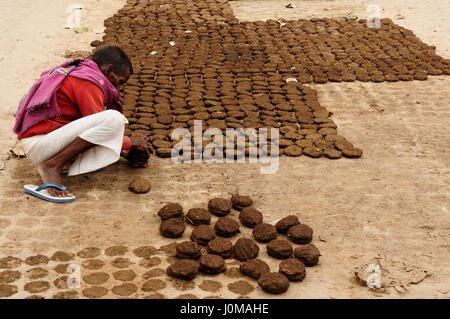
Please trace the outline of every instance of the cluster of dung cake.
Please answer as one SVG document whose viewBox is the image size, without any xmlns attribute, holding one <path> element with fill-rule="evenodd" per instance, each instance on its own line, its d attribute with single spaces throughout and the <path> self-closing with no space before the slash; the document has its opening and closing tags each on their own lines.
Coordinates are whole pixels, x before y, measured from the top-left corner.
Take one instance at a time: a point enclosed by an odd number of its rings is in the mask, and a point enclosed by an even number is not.
<svg viewBox="0 0 450 319">
<path fill-rule="evenodd" d="M 191 208 L 185 215 L 182 206 L 176 203 L 169 203 L 159 210 L 158 215 L 162 220 L 160 227 L 160 233 L 164 236 L 170 238 L 180 238 L 186 230 L 186 222 L 193 226 L 189 241 L 178 243 L 176 247 L 176 256 L 178 260 L 167 268 L 167 274 L 173 277 L 186 280 L 193 280 L 199 273 L 210 274 L 220 274 L 226 270 L 225 258 L 233 258 L 241 262 L 240 271 L 245 275 L 257 280 L 258 284 L 264 291 L 275 294 L 283 293 L 288 289 L 290 281 L 295 282 L 302 281 L 306 275 L 306 267 L 317 265 L 320 254 L 318 250 L 311 242 L 313 235 L 313 230 L 307 225 L 301 223 L 296 215 L 290 215 L 280 220 L 274 226 L 264 222 L 263 214 L 253 207 L 253 201 L 250 197 L 234 194 L 230 200 L 222 198 L 214 198 L 209 200 L 207 208 Z M 268 255 L 281 261 L 277 270 L 271 269 L 266 262 L 258 258 L 260 248 L 257 242 L 266 244 Z M 253 238 L 248 238 L 240 235 L 240 223 L 228 215 L 233 208 L 240 211 L 239 220 L 243 227 L 252 228 Z M 219 217 L 212 227 L 211 220 L 212 214 Z M 292 243 L 301 244 L 294 248 Z M 286 239 L 279 239 L 283 235 Z"/>
</svg>

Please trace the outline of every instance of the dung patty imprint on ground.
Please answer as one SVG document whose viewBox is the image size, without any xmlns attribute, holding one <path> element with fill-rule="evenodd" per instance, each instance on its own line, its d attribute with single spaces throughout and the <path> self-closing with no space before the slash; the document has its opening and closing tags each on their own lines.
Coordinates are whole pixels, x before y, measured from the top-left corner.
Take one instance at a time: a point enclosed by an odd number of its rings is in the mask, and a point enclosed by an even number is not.
<svg viewBox="0 0 450 319">
<path fill-rule="evenodd" d="M 205 291 L 212 292 L 216 292 L 222 288 L 222 284 L 218 281 L 210 280 L 204 280 L 199 286 L 199 288 Z"/>
<path fill-rule="evenodd" d="M 87 297 L 90 298 L 99 298 L 104 296 L 108 293 L 108 289 L 105 288 L 100 286 L 94 286 L 82 290 L 82 294 Z"/>
<path fill-rule="evenodd" d="M 105 249 L 105 255 L 110 256 L 120 256 L 125 254 L 129 251 L 128 247 L 122 246 L 114 246 Z"/>
<path fill-rule="evenodd" d="M 83 261 L 82 266 L 87 269 L 94 270 L 100 269 L 101 268 L 105 265 L 104 261 L 97 259 L 91 259 Z"/>
<path fill-rule="evenodd" d="M 0 272 L 0 284 L 7 284 L 12 283 L 19 279 L 21 277 L 21 273 L 18 271 L 9 270 L 5 270 Z"/>
<path fill-rule="evenodd" d="M 51 297 L 54 299 L 74 299 L 78 298 L 78 292 L 74 290 L 69 290 L 71 291 L 65 291 L 59 292 Z"/>
<path fill-rule="evenodd" d="M 30 295 L 30 296 L 23 298 L 28 300 L 39 299 L 45 299 L 45 297 L 40 295 Z"/>
<path fill-rule="evenodd" d="M 142 291 L 147 292 L 156 291 L 164 289 L 166 287 L 166 283 L 163 281 L 159 279 L 150 279 L 145 282 L 144 283 L 142 287 Z"/>
<path fill-rule="evenodd" d="M 129 267 L 132 263 L 128 258 L 118 257 L 112 261 L 112 265 L 117 268 L 125 268 Z"/>
<path fill-rule="evenodd" d="M 117 295 L 122 296 L 129 296 L 136 292 L 137 290 L 137 286 L 133 283 L 123 283 L 125 284 L 115 286 L 112 288 L 112 292 Z"/>
<path fill-rule="evenodd" d="M 101 250 L 99 248 L 95 247 L 88 247 L 81 250 L 76 255 L 82 258 L 94 258 L 100 255 L 101 254 Z"/>
<path fill-rule="evenodd" d="M 18 292 L 17 286 L 5 284 L 0 284 L 0 298 L 5 298 L 9 297 L 13 295 Z"/>
<path fill-rule="evenodd" d="M 143 274 L 142 277 L 144 279 L 148 279 L 162 276 L 166 273 L 163 269 L 157 268 L 153 269 L 152 269 Z"/>
<path fill-rule="evenodd" d="M 32 266 L 40 264 L 46 264 L 48 263 L 50 259 L 47 257 L 43 255 L 34 255 L 36 256 L 31 256 L 25 259 L 25 263 L 28 265 Z"/>
<path fill-rule="evenodd" d="M 54 286 L 59 289 L 67 289 L 67 282 L 68 276 L 66 275 L 59 277 L 53 281 Z"/>
<path fill-rule="evenodd" d="M 192 281 L 188 281 L 180 279 L 173 278 L 171 281 L 172 281 L 172 285 L 176 290 L 181 291 L 190 290 L 194 288 L 195 288 L 195 283 Z"/>
<path fill-rule="evenodd" d="M 247 295 L 252 292 L 255 288 L 251 284 L 244 280 L 240 280 L 229 284 L 227 289 L 234 293 L 242 296 L 243 295 Z"/>
<path fill-rule="evenodd" d="M 67 262 L 73 259 L 74 257 L 74 255 L 63 251 L 57 251 L 52 255 L 51 259 L 52 261 L 61 262 Z"/>
<path fill-rule="evenodd" d="M 227 268 L 224 274 L 226 277 L 235 279 L 238 278 L 242 278 L 243 276 L 238 267 L 227 267 Z"/>
<path fill-rule="evenodd" d="M 184 294 L 180 295 L 174 298 L 177 299 L 199 299 L 196 295 L 190 294 Z"/>
<path fill-rule="evenodd" d="M 166 296 L 162 294 L 158 293 L 153 293 L 143 297 L 143 299 L 166 299 Z"/>
<path fill-rule="evenodd" d="M 171 243 L 167 245 L 165 245 L 160 247 L 159 251 L 161 251 L 165 253 L 167 255 L 171 256 L 175 256 L 176 252 L 176 249 L 177 243 Z"/>
<path fill-rule="evenodd" d="M 112 273 L 114 279 L 122 281 L 132 281 L 137 276 L 135 272 L 134 271 L 130 269 L 125 269 L 127 270 L 120 270 Z"/>
<path fill-rule="evenodd" d="M 33 282 L 25 283 L 24 290 L 31 293 L 39 293 L 47 290 L 50 288 L 50 284 L 48 282 L 44 281 L 35 281 Z"/>
<path fill-rule="evenodd" d="M 142 246 L 133 250 L 133 252 L 137 257 L 146 258 L 147 258 L 155 254 L 157 254 L 157 250 L 155 247 L 151 246 Z"/>
<path fill-rule="evenodd" d="M 146 268 L 150 268 L 158 265 L 161 264 L 162 261 L 161 258 L 157 257 L 152 257 L 150 258 L 144 258 L 139 261 L 139 265 Z"/>
<path fill-rule="evenodd" d="M 22 261 L 21 259 L 11 256 L 6 256 L 8 257 L 0 258 L 0 269 L 10 269 L 18 267 L 21 265 Z"/>
<path fill-rule="evenodd" d="M 67 269 L 69 266 L 69 264 L 59 264 L 54 268 L 55 272 L 56 272 L 60 274 L 66 274 L 68 273 Z"/>
<path fill-rule="evenodd" d="M 27 277 L 29 277 L 31 279 L 38 279 L 47 276 L 49 272 L 45 269 L 40 267 L 36 267 L 29 270 L 27 270 Z"/>
<path fill-rule="evenodd" d="M 93 273 L 83 276 L 83 281 L 89 284 L 95 285 L 99 285 L 104 283 L 109 279 L 110 275 L 104 272 L 95 272 L 97 273 Z"/>
</svg>

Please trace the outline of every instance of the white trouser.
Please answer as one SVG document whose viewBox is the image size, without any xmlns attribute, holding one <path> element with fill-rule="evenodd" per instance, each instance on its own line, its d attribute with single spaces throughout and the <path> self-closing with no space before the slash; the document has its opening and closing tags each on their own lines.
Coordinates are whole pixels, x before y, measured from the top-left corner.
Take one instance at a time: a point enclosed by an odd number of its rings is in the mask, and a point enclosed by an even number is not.
<svg viewBox="0 0 450 319">
<path fill-rule="evenodd" d="M 113 110 L 108 110 L 78 119 L 56 130 L 44 135 L 38 135 L 27 138 L 21 140 L 26 156 L 30 158 L 33 163 L 37 165 L 61 152 L 78 137 L 96 145 L 87 151 L 79 155 L 68 171 L 70 176 L 91 172 L 111 164 L 119 160 L 123 141 L 125 120 L 123 116 L 120 112 Z"/>
</svg>

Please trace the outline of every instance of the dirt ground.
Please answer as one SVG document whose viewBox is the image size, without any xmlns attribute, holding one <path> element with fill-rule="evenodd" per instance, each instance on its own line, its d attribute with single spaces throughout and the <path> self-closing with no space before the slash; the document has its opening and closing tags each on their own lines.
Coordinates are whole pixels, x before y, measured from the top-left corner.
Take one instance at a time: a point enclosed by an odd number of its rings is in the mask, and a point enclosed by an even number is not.
<svg viewBox="0 0 450 319">
<path fill-rule="evenodd" d="M 123 160 L 100 173 L 68 178 L 64 182 L 77 196 L 75 203 L 64 205 L 51 204 L 26 195 L 22 190 L 23 184 L 40 184 L 39 176 L 28 159 L 11 158 L 8 150 L 15 144 L 15 136 L 11 131 L 14 113 L 19 100 L 42 70 L 61 62 L 66 50 L 90 50 L 89 43 L 103 36 L 93 31 L 102 28 L 103 20 L 123 6 L 124 0 L 77 1 L 84 6 L 82 22 L 90 30 L 82 35 L 62 28 L 67 16 L 66 7 L 73 2 L 66 0 L 54 2 L 17 0 L 2 6 L 0 64 L 2 71 L 0 89 L 0 143 L 4 168 L 0 173 L 0 257 L 13 256 L 22 259 L 38 254 L 51 257 L 55 251 L 77 252 L 86 247 L 99 247 L 103 253 L 95 258 L 106 263 L 100 271 L 110 274 L 125 266 L 140 275 L 132 282 L 139 286 L 146 280 L 140 276 L 148 270 L 154 271 L 155 278 L 150 289 L 130 294 L 131 297 L 177 297 L 270 298 L 251 280 L 236 273 L 237 264 L 230 260 L 227 273 L 218 277 L 197 277 L 192 285 L 181 284 L 160 273 L 171 262 L 171 241 L 159 236 L 157 210 L 168 202 L 179 202 L 186 209 L 206 205 L 209 198 L 217 196 L 226 197 L 237 191 L 251 196 L 267 222 L 275 222 L 287 214 L 297 214 L 301 221 L 314 229 L 314 243 L 322 253 L 319 266 L 307 269 L 307 278 L 301 283 L 294 284 L 279 298 L 450 298 L 450 222 L 449 217 L 450 147 L 450 76 L 432 76 L 426 82 L 368 83 L 330 83 L 312 86 L 318 91 L 320 104 L 332 112 L 340 133 L 365 151 L 362 158 L 337 160 L 281 157 L 278 174 L 261 176 L 258 164 L 192 164 L 176 165 L 169 160 L 154 158 L 149 168 L 132 170 Z M 437 54 L 450 59 L 450 38 L 447 22 L 450 17 L 449 0 L 435 0 L 431 6 L 420 0 L 378 1 L 383 16 L 411 30 L 425 42 L 437 46 Z M 274 18 L 342 17 L 348 12 L 363 18 L 367 17 L 366 7 L 372 1 L 285 1 L 248 0 L 230 2 L 235 14 L 241 20 L 258 20 Z M 59 261 L 51 260 L 38 265 L 49 270 L 45 280 L 51 286 L 43 291 L 21 288 L 30 280 L 27 271 L 32 267 L 24 263 L 14 268 L 23 274 L 14 284 L 19 290 L 10 298 L 23 298 L 34 294 L 49 297 L 60 291 L 53 281 L 62 275 L 54 270 Z M 376 260 L 389 271 L 390 287 L 374 291 L 358 284 L 354 278 L 354 269 Z M 152 181 L 152 191 L 145 195 L 134 195 L 126 189 L 133 176 L 142 176 Z M 105 249 L 118 244 L 130 248 L 120 259 L 106 254 Z M 161 249 L 142 259 L 131 252 L 140 245 Z M 113 287 L 121 284 L 120 280 L 110 278 L 103 286 L 110 289 L 105 297 L 121 297 Z M 248 289 L 230 289 L 229 283 L 246 280 Z M 71 262 L 83 264 L 82 276 L 90 273 L 81 254 Z M 295 9 L 284 8 L 287 3 L 296 3 Z M 180 241 L 188 238 L 191 229 L 187 230 Z M 270 265 L 276 272 L 278 264 L 272 260 Z M 84 282 L 78 294 L 88 286 Z M 262 258 L 268 257 L 262 248 Z"/>
</svg>

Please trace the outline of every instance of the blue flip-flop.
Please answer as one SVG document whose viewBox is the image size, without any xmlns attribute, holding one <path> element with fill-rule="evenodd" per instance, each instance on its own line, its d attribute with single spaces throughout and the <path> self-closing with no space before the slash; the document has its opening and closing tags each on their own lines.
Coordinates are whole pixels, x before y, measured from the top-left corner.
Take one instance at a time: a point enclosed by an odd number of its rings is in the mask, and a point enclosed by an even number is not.
<svg viewBox="0 0 450 319">
<path fill-rule="evenodd" d="M 48 187 L 51 187 L 64 191 L 68 189 L 63 185 L 64 186 L 60 186 L 53 184 L 44 184 L 40 186 L 32 185 L 24 185 L 24 188 L 25 192 L 42 199 L 48 201 L 56 203 L 66 203 L 73 202 L 76 198 L 75 196 L 65 197 L 56 197 L 49 194 L 47 190 Z"/>
<path fill-rule="evenodd" d="M 104 167 L 99 169 L 92 172 L 89 173 L 95 173 L 100 172 L 106 170 L 107 166 Z M 69 173 L 69 171 L 62 171 L 61 174 L 63 176 L 67 176 Z"/>
</svg>

